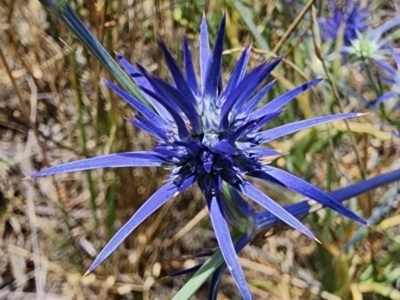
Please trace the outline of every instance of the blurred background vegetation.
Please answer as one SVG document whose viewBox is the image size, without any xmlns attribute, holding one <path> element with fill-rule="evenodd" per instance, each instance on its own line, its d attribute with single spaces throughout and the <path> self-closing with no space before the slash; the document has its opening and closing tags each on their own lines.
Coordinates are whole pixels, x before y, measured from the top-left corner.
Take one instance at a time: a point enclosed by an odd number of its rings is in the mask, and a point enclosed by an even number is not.
<svg viewBox="0 0 400 300">
<path fill-rule="evenodd" d="M 120 151 L 149 149 L 153 144 L 148 135 L 132 127 L 126 119 L 133 116 L 132 110 L 105 87 L 100 78 L 111 78 L 58 19 L 46 12 L 37 0 L 0 0 L 0 44 L 2 59 L 0 63 L 0 299 L 170 299 L 190 277 L 169 278 L 168 273 L 192 266 L 203 259 L 190 256 L 217 246 L 200 193 L 195 189 L 169 202 L 148 220 L 102 265 L 87 277 L 81 277 L 98 252 L 116 231 L 158 187 L 167 171 L 145 168 L 106 170 L 67 174 L 33 180 L 22 180 L 35 171 L 62 162 Z M 366 218 L 375 217 L 375 224 L 366 230 L 326 209 L 308 217 L 305 221 L 321 241 L 321 246 L 292 230 L 275 230 L 259 237 L 241 252 L 241 259 L 254 299 L 400 299 L 400 217 L 398 185 L 392 185 L 351 200 L 348 205 Z M 201 17 L 205 12 L 213 40 L 221 16 L 225 11 L 228 16 L 223 78 L 227 78 L 243 47 L 252 44 L 251 67 L 277 54 L 285 54 L 285 61 L 273 75 L 279 81 L 268 98 L 324 74 L 316 54 L 321 41 L 310 34 L 311 14 L 306 14 L 294 33 L 285 42 L 278 53 L 271 52 L 301 9 L 301 1 L 257 0 L 162 1 L 158 0 L 80 0 L 68 1 L 110 53 L 117 51 L 132 62 L 139 62 L 153 73 L 168 79 L 157 43 L 158 38 L 162 39 L 181 62 L 181 37 L 186 33 L 195 57 L 198 53 L 197 35 Z M 343 122 L 304 131 L 273 143 L 273 147 L 288 154 L 272 162 L 328 191 L 400 167 L 400 139 L 393 133 L 399 130 L 395 123 L 387 121 L 386 105 L 374 110 L 367 109 L 356 97 L 342 88 L 347 85 L 365 97 L 372 99 L 376 96 L 357 67 L 339 68 L 332 74 L 332 84 L 339 92 L 336 100 L 327 81 L 310 93 L 305 93 L 289 106 L 275 124 L 341 112 L 369 112 L 367 116 L 348 122 L 351 133 Z M 374 1 L 370 20 L 377 26 L 400 12 L 393 1 Z M 298 202 L 300 197 L 270 186 L 262 187 L 282 203 Z M 236 287 L 227 273 L 221 286 L 220 299 L 237 299 Z M 327 1 L 315 1 L 317 15 L 326 16 L 331 12 Z M 206 286 L 192 299 L 206 299 Z M 392 112 L 390 120 L 400 120 L 400 112 Z"/>
</svg>

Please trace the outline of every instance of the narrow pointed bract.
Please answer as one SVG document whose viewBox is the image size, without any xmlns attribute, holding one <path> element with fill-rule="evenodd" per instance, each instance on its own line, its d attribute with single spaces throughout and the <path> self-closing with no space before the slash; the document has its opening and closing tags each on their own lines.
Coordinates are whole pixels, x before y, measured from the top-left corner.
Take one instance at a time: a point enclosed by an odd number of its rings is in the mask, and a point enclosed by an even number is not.
<svg viewBox="0 0 400 300">
<path fill-rule="evenodd" d="M 206 77 L 207 69 L 210 57 L 209 40 L 207 22 L 205 17 L 203 17 L 201 22 L 200 33 L 200 68 L 201 84 L 201 88 L 203 91 L 206 84 Z"/>
<path fill-rule="evenodd" d="M 207 79 L 204 83 L 203 97 L 211 99 L 208 101 L 214 101 L 217 99 L 218 85 L 220 81 L 221 70 L 222 56 L 223 46 L 225 31 L 225 16 L 223 16 L 218 31 L 213 53 L 208 64 L 207 69 L 206 75 Z"/>
<path fill-rule="evenodd" d="M 206 200 L 209 210 L 211 221 L 214 228 L 217 239 L 219 245 L 226 264 L 240 291 L 243 298 L 247 300 L 251 300 L 251 295 L 247 286 L 243 272 L 232 241 L 228 225 L 225 218 L 222 208 L 221 197 L 219 193 L 215 195 L 206 195 Z"/>
<path fill-rule="evenodd" d="M 261 108 L 253 113 L 251 119 L 256 119 L 264 115 L 268 112 L 272 112 L 277 111 L 301 94 L 317 84 L 321 81 L 322 81 L 322 78 L 320 78 L 299 86 L 279 96 L 270 102 L 265 105 Z"/>
<path fill-rule="evenodd" d="M 127 153 L 119 153 L 101 156 L 67 163 L 59 165 L 43 170 L 31 175 L 32 178 L 43 176 L 52 175 L 62 173 L 72 172 L 102 168 L 131 167 L 160 167 L 163 161 L 156 153 L 150 152 L 129 152 Z"/>
<path fill-rule="evenodd" d="M 296 192 L 312 199 L 317 199 L 318 202 L 325 206 L 335 210 L 341 214 L 346 216 L 362 224 L 366 224 L 366 221 L 359 217 L 355 213 L 348 209 L 339 202 L 334 199 L 316 187 L 297 177 L 287 172 L 274 167 L 268 166 L 262 171 L 257 172 L 257 174 L 249 174 L 262 179 L 268 180 L 270 177 L 274 182 L 278 182 L 282 185 Z"/>
<path fill-rule="evenodd" d="M 169 182 L 162 187 L 147 200 L 131 218 L 113 237 L 107 244 L 103 249 L 89 268 L 87 272 L 90 272 L 96 268 L 100 264 L 124 241 L 127 236 L 149 216 L 172 197 L 176 195 L 180 189 L 180 187 L 171 182 Z"/>
<path fill-rule="evenodd" d="M 355 117 L 359 115 L 355 113 L 349 113 L 345 114 L 338 114 L 330 116 L 325 117 L 321 117 L 305 120 L 283 125 L 278 127 L 267 130 L 257 133 L 256 137 L 259 143 L 263 143 L 274 140 L 276 139 L 304 129 L 336 121 L 342 120 Z"/>
<path fill-rule="evenodd" d="M 273 214 L 281 220 L 314 240 L 315 238 L 314 234 L 310 230 L 291 214 L 269 197 L 260 190 L 250 183 L 245 181 L 243 184 L 239 185 L 240 191 L 245 195 L 253 200 L 262 206 Z"/>
<path fill-rule="evenodd" d="M 185 35 L 183 38 L 183 48 L 184 60 L 184 64 L 186 79 L 188 85 L 195 95 L 199 95 L 200 93 L 198 86 L 198 85 L 191 55 L 188 43 Z"/>
<path fill-rule="evenodd" d="M 304 84 L 273 99 L 268 94 L 275 81 L 261 87 L 269 75 L 280 64 L 281 57 L 255 67 L 246 74 L 246 68 L 251 55 L 251 48 L 245 48 L 224 90 L 221 75 L 225 25 L 225 15 L 220 24 L 213 50 L 210 51 L 206 20 L 202 20 L 200 38 L 200 80 L 196 79 L 196 74 L 186 38 L 183 39 L 184 67 L 182 72 L 178 63 L 161 40 L 159 44 L 172 78 L 171 84 L 147 72 L 145 68 L 137 63 L 134 67 L 118 54 L 120 63 L 147 98 L 145 102 L 152 105 L 145 106 L 142 100 L 107 81 L 107 85 L 138 111 L 130 122 L 153 136 L 156 144 L 152 151 L 120 153 L 102 156 L 55 166 L 32 175 L 36 177 L 61 173 L 111 167 L 167 167 L 172 171 L 166 184 L 153 194 L 134 215 L 115 235 L 107 244 L 88 270 L 91 271 L 110 255 L 136 227 L 169 199 L 196 183 L 204 194 L 217 239 L 226 263 L 244 299 L 252 299 L 236 254 L 254 235 L 255 210 L 239 194 L 244 194 L 266 209 L 271 215 L 295 228 L 311 238 L 315 238 L 314 234 L 296 218 L 292 211 L 285 209 L 243 177 L 247 175 L 274 182 L 313 199 L 358 222 L 365 223 L 362 219 L 319 189 L 301 179 L 282 170 L 267 166 L 267 158 L 282 154 L 261 144 L 309 127 L 359 116 L 351 113 L 317 118 L 293 123 L 261 131 L 264 126 L 269 126 L 270 122 L 281 114 L 285 105 L 301 94 L 319 83 L 323 79 L 316 79 Z M 232 241 L 229 227 L 245 234 L 243 245 Z M 265 97 L 269 102 L 256 110 Z M 219 281 L 223 268 L 213 280 Z"/>
</svg>

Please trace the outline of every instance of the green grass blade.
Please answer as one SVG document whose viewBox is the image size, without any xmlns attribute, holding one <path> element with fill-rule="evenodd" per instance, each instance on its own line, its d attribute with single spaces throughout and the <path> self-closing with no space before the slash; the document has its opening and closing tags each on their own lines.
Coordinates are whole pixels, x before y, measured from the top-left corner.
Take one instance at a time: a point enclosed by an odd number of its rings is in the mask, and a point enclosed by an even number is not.
<svg viewBox="0 0 400 300">
<path fill-rule="evenodd" d="M 223 262 L 223 258 L 219 250 L 212 255 L 192 277 L 178 292 L 171 300 L 184 300 L 188 299 L 196 293 L 196 292 L 213 273 Z"/>
<path fill-rule="evenodd" d="M 126 73 L 121 68 L 106 50 L 78 17 L 66 1 L 62 0 L 39 0 L 48 10 L 60 18 L 79 39 L 95 56 L 114 78 L 125 90 L 150 107 L 151 106 L 143 95 Z"/>
<path fill-rule="evenodd" d="M 260 48 L 266 51 L 270 51 L 270 48 L 264 37 L 258 32 L 257 27 L 253 20 L 254 20 L 252 13 L 246 6 L 242 4 L 240 0 L 232 0 L 230 1 L 237 10 L 239 14 L 251 32 L 254 37 Z"/>
</svg>

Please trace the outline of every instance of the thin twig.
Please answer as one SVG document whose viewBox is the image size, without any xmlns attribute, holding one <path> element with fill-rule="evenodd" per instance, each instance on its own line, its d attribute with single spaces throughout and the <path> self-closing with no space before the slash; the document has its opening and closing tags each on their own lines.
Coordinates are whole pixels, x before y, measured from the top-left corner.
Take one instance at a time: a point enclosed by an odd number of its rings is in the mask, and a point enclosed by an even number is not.
<svg viewBox="0 0 400 300">
<path fill-rule="evenodd" d="M 295 19 L 290 25 L 284 34 L 272 50 L 271 52 L 276 54 L 280 50 L 284 43 L 301 22 L 304 16 L 307 12 L 312 6 L 315 1 L 316 0 L 309 0 L 307 4 L 304 7 L 299 14 Z"/>
<path fill-rule="evenodd" d="M 340 101 L 338 92 L 331 78 L 323 57 L 320 51 L 320 49 L 317 45 L 315 41 L 314 31 L 314 27 L 312 25 L 313 31 L 312 29 L 313 41 L 314 47 L 317 58 L 320 60 L 322 65 L 328 82 L 333 92 L 334 97 L 339 109 L 340 113 L 343 113 L 344 111 Z M 356 157 L 358 167 L 360 171 L 363 180 L 365 180 L 366 176 L 364 168 L 362 166 L 362 162 L 357 150 L 355 138 L 353 134 L 347 121 L 348 120 L 344 120 L 348 132 L 350 137 L 351 143 L 351 145 Z M 311 19 L 313 23 L 313 18 L 313 14 L 311 14 Z"/>
</svg>

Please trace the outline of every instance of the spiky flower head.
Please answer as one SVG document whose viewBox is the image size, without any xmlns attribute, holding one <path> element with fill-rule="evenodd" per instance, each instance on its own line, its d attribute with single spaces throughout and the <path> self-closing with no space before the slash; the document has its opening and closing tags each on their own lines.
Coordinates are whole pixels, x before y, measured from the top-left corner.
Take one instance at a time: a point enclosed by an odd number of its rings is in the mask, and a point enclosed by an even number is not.
<svg viewBox="0 0 400 300">
<path fill-rule="evenodd" d="M 343 54 L 348 54 L 352 60 L 366 64 L 370 63 L 372 61 L 378 62 L 380 61 L 384 62 L 391 53 L 392 51 L 390 44 L 390 37 L 384 39 L 382 36 L 393 28 L 400 25 L 400 16 L 393 18 L 376 28 L 366 31 L 361 29 L 354 29 L 354 36 L 348 41 L 350 42 L 344 44 L 340 52 Z M 395 50 L 400 51 L 397 47 Z"/>
<path fill-rule="evenodd" d="M 118 56 L 121 64 L 143 92 L 151 106 L 147 106 L 131 95 L 110 82 L 104 82 L 138 111 L 131 123 L 152 135 L 158 144 L 150 151 L 119 153 L 92 158 L 60 165 L 35 173 L 32 177 L 106 167 L 162 167 L 171 169 L 169 180 L 149 198 L 124 226 L 114 236 L 103 249 L 89 269 L 90 272 L 109 256 L 140 223 L 171 198 L 197 184 L 203 192 L 217 240 L 226 263 L 244 299 L 251 298 L 231 237 L 228 224 L 240 231 L 246 231 L 254 223 L 254 210 L 242 198 L 227 196 L 227 188 L 232 189 L 250 198 L 281 220 L 310 237 L 315 238 L 312 232 L 295 217 L 246 179 L 244 175 L 274 182 L 317 201 L 350 218 L 364 224 L 363 220 L 340 203 L 316 187 L 293 175 L 277 168 L 267 165 L 267 158 L 281 153 L 261 145 L 302 129 L 338 120 L 356 117 L 355 113 L 340 114 L 301 121 L 265 130 L 261 129 L 281 114 L 284 106 L 303 92 L 317 84 L 321 79 L 311 81 L 281 95 L 257 109 L 258 104 L 265 98 L 275 81 L 270 82 L 258 90 L 260 85 L 283 58 L 262 63 L 246 74 L 247 63 L 250 57 L 250 49 L 246 48 L 241 55 L 225 87 L 222 87 L 221 68 L 225 26 L 225 15 L 219 27 L 213 51 L 210 51 L 206 20 L 202 20 L 200 34 L 200 79 L 198 83 L 186 37 L 183 38 L 184 72 L 180 69 L 177 62 L 161 40 L 159 44 L 170 72 L 172 84 L 148 73 L 142 65 L 131 66 L 122 56 Z"/>
<path fill-rule="evenodd" d="M 321 34 L 322 38 L 329 40 L 336 40 L 340 34 L 343 34 L 343 45 L 346 46 L 350 45 L 352 40 L 354 40 L 357 36 L 357 32 L 364 32 L 368 28 L 370 24 L 368 20 L 368 17 L 370 13 L 368 9 L 364 9 L 360 7 L 360 1 L 356 0 L 345 0 L 342 6 L 338 6 L 335 0 L 331 0 L 330 2 L 332 9 L 332 14 L 330 18 L 320 18 Z M 342 29 L 343 33 L 340 33 Z"/>
<path fill-rule="evenodd" d="M 349 54 L 352 60 L 366 64 L 372 61 L 384 61 L 389 53 L 390 55 L 390 50 L 387 46 L 387 40 L 382 40 L 376 39 L 369 34 L 363 34 L 357 31 L 357 38 L 352 40 L 349 46 L 343 47 L 341 52 Z"/>
</svg>

